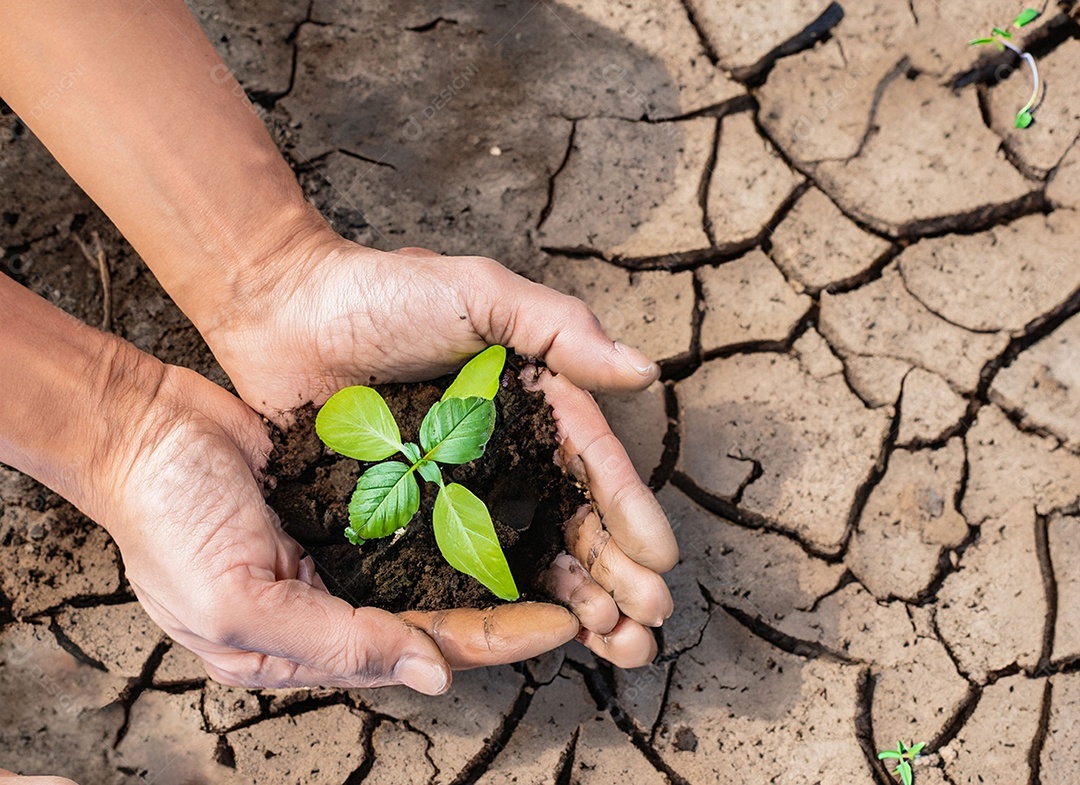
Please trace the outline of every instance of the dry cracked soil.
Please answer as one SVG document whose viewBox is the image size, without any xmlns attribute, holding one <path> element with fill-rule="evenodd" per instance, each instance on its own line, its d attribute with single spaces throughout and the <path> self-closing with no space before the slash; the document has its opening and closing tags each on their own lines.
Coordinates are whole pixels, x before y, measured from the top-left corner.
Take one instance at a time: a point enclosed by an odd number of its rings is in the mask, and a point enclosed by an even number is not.
<svg viewBox="0 0 1080 785">
<path fill-rule="evenodd" d="M 1010 121 L 1029 77 L 1009 56 L 969 49 L 965 42 L 1012 18 L 1018 5 L 997 0 L 811 0 L 510 0 L 494 3 L 363 0 L 195 0 L 191 3 L 315 203 L 345 236 L 379 247 L 427 246 L 446 253 L 482 253 L 589 302 L 613 334 L 662 359 L 663 379 L 639 397 L 598 396 L 644 478 L 655 488 L 677 531 L 683 558 L 668 577 L 678 609 L 659 635 L 660 655 L 644 669 L 616 671 L 576 644 L 520 665 L 458 674 L 449 695 L 429 699 L 400 689 L 247 691 L 212 684 L 192 655 L 163 637 L 134 601 L 110 538 L 52 493 L 12 470 L 0 469 L 0 766 L 68 775 L 84 785 L 131 783 L 607 783 L 884 784 L 895 781 L 874 755 L 899 740 L 928 743 L 915 783 L 1075 783 L 1080 746 L 1080 29 L 1073 2 L 1051 3 L 1022 37 L 1048 78 L 1033 127 L 1017 132 Z M 229 384 L 194 330 L 98 209 L 75 187 L 19 119 L 5 109 L 0 134 L 3 271 L 85 321 L 102 322 L 103 284 L 74 241 L 99 233 L 110 264 L 111 330 L 160 357 Z"/>
</svg>

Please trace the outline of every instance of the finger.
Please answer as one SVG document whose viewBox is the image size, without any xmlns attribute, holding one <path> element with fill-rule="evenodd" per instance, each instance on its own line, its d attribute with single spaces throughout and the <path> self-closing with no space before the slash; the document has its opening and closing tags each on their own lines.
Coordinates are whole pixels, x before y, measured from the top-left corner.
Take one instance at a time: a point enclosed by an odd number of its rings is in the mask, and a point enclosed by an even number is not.
<svg viewBox="0 0 1080 785">
<path fill-rule="evenodd" d="M 614 340 L 605 332 L 596 316 L 582 301 L 526 279 L 495 263 L 482 266 L 474 265 L 475 285 L 470 288 L 468 308 L 473 326 L 487 342 L 510 346 L 525 356 L 542 357 L 553 370 L 564 373 L 576 383 L 589 389 L 630 390 L 644 389 L 659 377 L 659 366 L 639 351 Z"/>
<path fill-rule="evenodd" d="M 574 557 L 566 553 L 560 553 L 541 577 L 542 585 L 553 597 L 566 604 L 574 615 L 578 618 L 582 626 L 599 634 L 606 634 L 612 630 L 620 617 L 619 608 L 615 601 L 592 577 L 582 564 Z"/>
<path fill-rule="evenodd" d="M 400 614 L 406 621 L 424 631 L 438 646 L 453 669 L 464 669 L 522 661 L 554 649 L 573 639 L 580 629 L 578 619 L 563 607 L 545 603 L 516 603 L 481 609 L 458 609 L 429 612 L 412 611 Z"/>
<path fill-rule="evenodd" d="M 565 527 L 567 550 L 586 567 L 596 583 L 611 594 L 623 614 L 647 626 L 659 626 L 671 615 L 673 604 L 669 590 L 660 575 L 630 559 L 603 527 L 599 518 L 595 513 L 590 512 L 567 523 Z"/>
<path fill-rule="evenodd" d="M 215 659 L 217 668 L 247 683 L 259 678 L 268 683 L 305 681 L 323 673 L 340 686 L 380 686 L 400 683 L 427 694 L 440 694 L 449 687 L 450 669 L 434 641 L 426 634 L 392 613 L 372 608 L 354 608 L 347 602 L 300 580 L 270 580 L 252 575 L 248 568 L 230 574 L 239 576 L 218 595 L 236 598 L 229 604 L 233 612 L 222 618 L 220 609 L 206 631 L 198 631 L 206 639 L 257 656 L 233 661 L 243 663 L 240 668 Z"/>
<path fill-rule="evenodd" d="M 623 617 L 613 630 L 608 635 L 600 635 L 584 628 L 578 636 L 578 640 L 596 654 L 620 668 L 632 668 L 647 665 L 656 657 L 657 647 L 655 638 L 650 630 L 629 618 Z"/>
<path fill-rule="evenodd" d="M 592 396 L 575 385 L 563 375 L 540 372 L 533 383 L 542 390 L 552 407 L 564 456 L 579 457 L 585 468 L 591 493 L 604 519 L 604 524 L 627 555 L 636 562 L 656 571 L 666 572 L 678 562 L 678 546 L 665 514 L 652 492 L 641 480 L 621 443 L 614 435 Z"/>
</svg>

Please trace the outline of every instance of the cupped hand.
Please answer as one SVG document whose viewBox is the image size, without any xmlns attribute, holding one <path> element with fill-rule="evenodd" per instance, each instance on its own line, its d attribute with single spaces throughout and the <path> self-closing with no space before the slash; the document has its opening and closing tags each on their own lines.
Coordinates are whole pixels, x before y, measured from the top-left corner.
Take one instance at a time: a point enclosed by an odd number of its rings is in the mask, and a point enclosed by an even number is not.
<svg viewBox="0 0 1080 785">
<path fill-rule="evenodd" d="M 198 325 L 243 399 L 274 421 L 287 422 L 289 411 L 310 401 L 318 404 L 347 385 L 423 380 L 451 371 L 489 344 L 500 344 L 543 360 L 549 370 L 531 381 L 546 393 L 560 427 L 561 453 L 568 467 L 589 482 L 596 510 L 566 523 L 568 554 L 559 558 L 546 579 L 550 590 L 579 616 L 585 629 L 578 638 L 596 652 L 622 666 L 644 665 L 655 654 L 655 641 L 645 626 L 658 626 L 671 612 L 671 597 L 659 574 L 676 564 L 678 553 L 674 537 L 658 502 L 641 480 L 591 397 L 581 389 L 641 390 L 659 377 L 659 367 L 635 349 L 611 340 L 585 303 L 518 276 L 493 260 L 477 257 L 447 257 L 412 247 L 393 252 L 373 251 L 321 230 L 260 271 L 259 281 L 237 284 L 236 307 Z M 429 630 L 445 651 L 455 646 L 432 620 L 409 616 Z"/>
<path fill-rule="evenodd" d="M 358 687 L 404 684 L 427 694 L 439 694 L 449 686 L 452 668 L 517 661 L 553 649 L 579 633 L 578 619 L 561 606 L 524 603 L 481 612 L 468 610 L 401 616 L 371 608 L 357 608 L 329 594 L 299 545 L 286 534 L 261 494 L 259 478 L 271 446 L 261 419 L 234 396 L 187 369 L 157 365 L 156 392 L 148 400 L 124 399 L 128 425 L 114 434 L 93 473 L 99 478 L 91 513 L 110 530 L 123 555 L 129 582 L 148 613 L 172 638 L 199 655 L 211 676 L 224 684 L 253 687 L 318 685 Z M 142 376 L 151 360 L 131 349 L 120 362 L 139 363 Z M 132 376 L 126 369 L 113 369 L 114 377 Z"/>
</svg>

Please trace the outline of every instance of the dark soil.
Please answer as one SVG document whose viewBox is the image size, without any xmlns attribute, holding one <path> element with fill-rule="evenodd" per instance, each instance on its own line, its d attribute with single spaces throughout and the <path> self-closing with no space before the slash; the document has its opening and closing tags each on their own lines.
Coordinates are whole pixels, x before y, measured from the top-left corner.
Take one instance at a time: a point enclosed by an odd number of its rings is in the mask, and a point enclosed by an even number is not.
<svg viewBox="0 0 1080 785">
<path fill-rule="evenodd" d="M 281 517 L 284 529 L 307 549 L 331 592 L 358 606 L 373 606 L 392 611 L 484 607 L 501 602 L 476 580 L 451 568 L 442 557 L 434 540 L 431 519 L 437 487 L 421 480 L 421 507 L 402 537 L 367 541 L 361 549 L 348 543 L 343 532 L 348 523 L 348 503 L 358 477 L 370 465 L 333 454 L 324 447 L 314 431 L 315 407 L 306 407 L 289 433 L 274 434 L 275 448 L 268 471 L 278 482 L 268 501 Z M 442 467 L 445 481 L 462 483 L 487 503 L 522 599 L 548 599 L 536 582 L 539 574 L 563 548 L 562 525 L 586 499 L 583 490 L 554 463 L 556 425 L 542 394 L 525 391 L 509 362 L 494 401 L 497 409 L 496 428 L 483 456 L 467 465 Z M 423 416 L 454 378 L 449 376 L 428 383 L 378 386 L 400 426 L 404 440 L 416 442 Z"/>
</svg>

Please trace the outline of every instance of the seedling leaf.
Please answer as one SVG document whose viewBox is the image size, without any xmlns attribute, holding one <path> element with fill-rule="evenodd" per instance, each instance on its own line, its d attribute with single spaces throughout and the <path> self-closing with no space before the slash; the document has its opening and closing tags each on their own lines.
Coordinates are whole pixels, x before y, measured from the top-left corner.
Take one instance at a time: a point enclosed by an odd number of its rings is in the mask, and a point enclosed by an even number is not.
<svg viewBox="0 0 1080 785">
<path fill-rule="evenodd" d="M 316 418 L 316 432 L 324 443 L 339 454 L 363 461 L 380 461 L 403 449 L 399 428 L 381 395 L 372 388 L 364 386 L 351 386 L 338 391 L 321 408 Z"/>
<path fill-rule="evenodd" d="M 900 775 L 903 785 L 912 785 L 912 770 L 910 764 L 906 761 L 904 761 L 896 768 Z"/>
<path fill-rule="evenodd" d="M 981 38 L 975 39 L 969 42 L 969 44 L 974 46 L 987 44 L 996 43 L 996 39 L 991 37 Z"/>
<path fill-rule="evenodd" d="M 492 401 L 475 396 L 467 398 L 451 398 L 435 403 L 424 418 L 420 431 L 420 442 L 426 452 L 425 458 L 447 464 L 462 464 L 478 458 L 483 455 L 486 444 L 493 432 L 495 419 L 495 408 Z"/>
<path fill-rule="evenodd" d="M 1035 20 L 1039 15 L 1039 11 L 1033 8 L 1027 8 L 1018 15 L 1013 22 L 1013 26 L 1018 29 L 1023 27 Z"/>
<path fill-rule="evenodd" d="M 1033 116 L 1029 110 L 1022 110 L 1016 115 L 1014 124 L 1017 129 L 1024 129 L 1030 126 L 1033 121 Z"/>
<path fill-rule="evenodd" d="M 365 539 L 384 537 L 407 525 L 419 508 L 419 488 L 409 466 L 397 461 L 391 461 L 372 466 L 360 477 L 349 505 L 350 529 L 354 536 Z"/>
<path fill-rule="evenodd" d="M 992 30 L 992 34 L 999 36 L 1003 38 L 1012 38 L 1011 34 L 1009 31 L 999 27 L 993 27 Z"/>
<path fill-rule="evenodd" d="M 913 760 L 921 753 L 922 749 L 926 746 L 926 742 L 921 742 L 911 747 L 908 751 L 909 759 Z"/>
<path fill-rule="evenodd" d="M 414 443 L 406 443 L 402 445 L 401 453 L 412 463 L 415 464 L 421 460 L 422 455 L 420 447 Z"/>
<path fill-rule="evenodd" d="M 520 596 L 495 532 L 489 513 L 483 502 L 464 486 L 452 482 L 439 490 L 433 513 L 433 529 L 440 551 L 452 567 L 475 578 L 501 599 L 514 602 Z"/>
<path fill-rule="evenodd" d="M 898 752 L 894 750 L 888 750 L 878 753 L 878 760 L 891 759 L 901 759 L 902 755 Z"/>
<path fill-rule="evenodd" d="M 417 465 L 417 472 L 426 480 L 442 487 L 443 481 L 438 465 L 431 461 L 420 461 Z"/>
<path fill-rule="evenodd" d="M 461 370 L 453 382 L 444 393 L 441 399 L 478 397 L 491 401 L 498 391 L 500 378 L 506 359 L 506 349 L 499 345 L 493 345 L 473 357 Z"/>
</svg>

